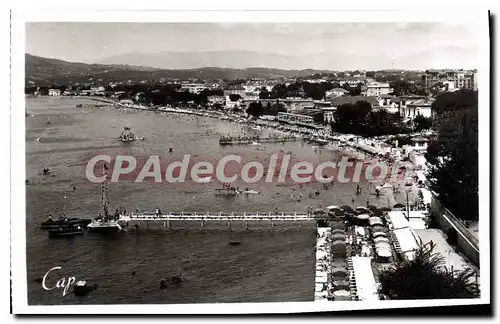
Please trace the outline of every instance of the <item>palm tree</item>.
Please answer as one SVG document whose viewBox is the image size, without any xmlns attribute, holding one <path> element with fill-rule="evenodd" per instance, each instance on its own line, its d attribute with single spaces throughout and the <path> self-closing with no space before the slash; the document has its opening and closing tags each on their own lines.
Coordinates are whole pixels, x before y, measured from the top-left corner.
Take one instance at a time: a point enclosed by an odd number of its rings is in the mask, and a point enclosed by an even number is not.
<svg viewBox="0 0 500 324">
<path fill-rule="evenodd" d="M 479 288 L 474 280 L 475 272 L 471 269 L 467 269 L 463 271 L 450 271 L 444 267 L 445 262 L 445 258 L 437 253 L 432 253 L 434 246 L 431 241 L 431 244 L 422 246 L 419 250 L 415 251 L 415 258 L 411 261 L 406 260 L 398 262 L 391 268 L 382 272 L 379 278 L 381 285 L 379 293 L 386 296 L 390 299 L 439 299 L 462 298 L 477 298 L 480 294 Z"/>
</svg>

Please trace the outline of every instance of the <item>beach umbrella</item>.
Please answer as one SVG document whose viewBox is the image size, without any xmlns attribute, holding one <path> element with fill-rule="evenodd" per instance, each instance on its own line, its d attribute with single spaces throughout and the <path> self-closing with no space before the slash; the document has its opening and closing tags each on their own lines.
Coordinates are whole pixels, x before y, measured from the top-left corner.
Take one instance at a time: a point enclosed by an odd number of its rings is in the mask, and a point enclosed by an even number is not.
<svg viewBox="0 0 500 324">
<path fill-rule="evenodd" d="M 390 250 L 384 249 L 378 249 L 376 252 L 378 256 L 387 258 L 392 256 L 392 252 Z"/>
<path fill-rule="evenodd" d="M 323 209 L 319 208 L 315 208 L 313 211 L 313 214 L 316 215 L 325 215 L 326 213 Z"/>
<path fill-rule="evenodd" d="M 355 209 L 357 210 L 368 211 L 369 209 L 367 207 L 361 206 L 359 206 Z"/>
<path fill-rule="evenodd" d="M 371 235 L 375 238 L 381 236 L 382 236 L 386 237 L 387 235 L 387 233 L 380 231 L 376 231 L 378 232 L 375 232 Z"/>
<path fill-rule="evenodd" d="M 372 226 L 379 225 L 383 225 L 383 222 L 381 218 L 379 217 L 370 217 L 369 220 L 369 224 Z"/>
<path fill-rule="evenodd" d="M 393 208 L 405 208 L 405 205 L 400 203 L 398 203 L 394 205 Z"/>
<path fill-rule="evenodd" d="M 383 212 L 393 211 L 392 210 L 392 209 L 388 207 L 381 207 L 379 210 Z"/>
<path fill-rule="evenodd" d="M 345 238 L 345 234 L 344 234 L 336 233 L 338 234 L 333 234 L 332 237 L 332 241 L 344 240 Z"/>
<path fill-rule="evenodd" d="M 375 238 L 374 241 L 375 243 L 382 242 L 389 242 L 389 239 L 385 237 L 380 236 L 380 237 Z"/>
<path fill-rule="evenodd" d="M 344 274 L 347 275 L 347 272 L 343 272 L 345 273 L 339 273 L 339 275 L 335 276 L 332 274 L 330 278 L 331 280 L 332 285 L 336 286 L 341 285 L 345 285 L 349 286 L 350 284 L 350 282 L 348 278 L 344 278 Z"/>
<path fill-rule="evenodd" d="M 333 229 L 344 229 L 345 227 L 344 223 L 342 222 L 331 221 L 328 225 Z"/>
<path fill-rule="evenodd" d="M 335 228 L 337 229 L 332 229 L 331 233 L 334 234 L 336 233 L 345 234 L 345 230 L 343 229 Z"/>
<path fill-rule="evenodd" d="M 331 269 L 345 269 L 347 265 L 346 266 L 345 260 L 333 260 L 330 265 L 331 265 Z"/>
<path fill-rule="evenodd" d="M 333 295 L 336 297 L 348 297 L 350 296 L 350 292 L 344 289 L 340 290 L 338 290 L 333 292 Z"/>
<path fill-rule="evenodd" d="M 347 212 L 343 214 L 344 218 L 345 219 L 349 220 L 352 219 L 355 215 L 355 214 L 350 212 Z"/>
<path fill-rule="evenodd" d="M 375 245 L 376 248 L 379 249 L 390 249 L 390 244 L 387 242 L 377 242 Z"/>
<path fill-rule="evenodd" d="M 341 259 L 345 258 L 347 252 L 346 251 L 345 247 L 337 246 L 337 248 L 336 249 L 332 249 L 331 254 L 332 258 L 335 259 Z"/>
<path fill-rule="evenodd" d="M 372 232 L 379 232 L 377 231 L 386 232 L 387 230 L 388 229 L 384 226 L 379 224 L 375 224 L 372 228 Z"/>
<path fill-rule="evenodd" d="M 326 208 L 330 211 L 339 210 L 341 209 L 341 208 L 335 205 L 331 205 Z"/>
<path fill-rule="evenodd" d="M 378 210 L 378 207 L 374 205 L 369 205 L 368 208 L 369 210 L 374 212 Z"/>
<path fill-rule="evenodd" d="M 344 205 L 340 207 L 343 211 L 351 212 L 351 214 L 354 210 L 351 206 L 347 205 Z"/>
<path fill-rule="evenodd" d="M 357 219 L 362 220 L 367 220 L 371 217 L 370 216 L 369 214 L 360 214 L 356 216 Z"/>
<path fill-rule="evenodd" d="M 331 274 L 335 276 L 337 274 L 342 275 L 347 274 L 348 271 L 344 268 L 336 267 L 337 268 L 332 268 L 331 270 Z"/>
</svg>

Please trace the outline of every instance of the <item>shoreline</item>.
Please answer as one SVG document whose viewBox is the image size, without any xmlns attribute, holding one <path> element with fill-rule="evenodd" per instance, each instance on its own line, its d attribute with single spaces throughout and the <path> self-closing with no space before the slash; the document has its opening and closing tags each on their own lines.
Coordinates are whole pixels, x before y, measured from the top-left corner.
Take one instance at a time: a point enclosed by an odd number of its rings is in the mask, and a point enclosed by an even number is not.
<svg viewBox="0 0 500 324">
<path fill-rule="evenodd" d="M 169 114 L 184 115 L 210 118 L 231 123 L 236 123 L 243 124 L 257 130 L 265 130 L 282 135 L 294 137 L 310 144 L 315 150 L 322 149 L 344 153 L 349 155 L 359 161 L 371 162 L 375 161 L 385 163 L 389 166 L 398 163 L 411 173 L 401 180 L 393 184 L 400 186 L 410 182 L 412 192 L 417 183 L 413 180 L 419 169 L 410 161 L 403 161 L 405 159 L 385 154 L 383 149 L 378 148 L 385 142 L 377 138 L 365 138 L 361 136 L 353 134 L 338 134 L 332 135 L 329 127 L 325 127 L 315 130 L 288 124 L 282 124 L 277 121 L 272 121 L 260 119 L 254 119 L 240 115 L 226 112 L 201 109 L 178 108 L 170 106 L 160 106 L 150 107 L 137 104 L 130 105 L 121 103 L 116 100 L 102 97 L 90 96 L 38 96 L 32 98 L 77 99 L 86 99 L 92 101 L 104 103 L 104 105 L 90 105 L 84 107 L 97 107 L 108 106 L 118 109 L 127 109 L 164 114 Z M 326 144 L 319 145 L 314 139 L 326 140 Z M 398 136 L 399 135 L 383 136 L 389 138 Z M 413 134 L 403 134 L 411 136 Z"/>
</svg>

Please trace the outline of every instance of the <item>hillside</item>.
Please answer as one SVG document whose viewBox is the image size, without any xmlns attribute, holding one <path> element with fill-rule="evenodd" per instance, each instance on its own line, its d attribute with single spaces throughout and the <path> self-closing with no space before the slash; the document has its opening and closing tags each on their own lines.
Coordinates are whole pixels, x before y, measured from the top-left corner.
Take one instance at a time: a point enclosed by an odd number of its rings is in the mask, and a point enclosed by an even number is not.
<svg viewBox="0 0 500 324">
<path fill-rule="evenodd" d="M 237 79 L 260 78 L 283 77 L 298 77 L 311 75 L 315 73 L 326 73 L 330 71 L 308 69 L 306 70 L 286 70 L 256 67 L 256 68 L 237 69 L 213 67 L 206 67 L 194 69 L 162 69 L 129 65 L 91 64 L 68 62 L 62 60 L 45 58 L 27 54 L 25 55 L 26 77 L 26 81 L 33 81 L 39 84 L 49 84 L 53 83 L 69 84 L 79 82 L 86 82 L 100 79 L 104 82 L 132 80 L 134 82 L 138 82 L 142 80 L 158 80 L 162 78 L 171 79 L 179 79 L 184 80 L 192 78 L 211 80 L 225 79 L 232 80 Z"/>
</svg>

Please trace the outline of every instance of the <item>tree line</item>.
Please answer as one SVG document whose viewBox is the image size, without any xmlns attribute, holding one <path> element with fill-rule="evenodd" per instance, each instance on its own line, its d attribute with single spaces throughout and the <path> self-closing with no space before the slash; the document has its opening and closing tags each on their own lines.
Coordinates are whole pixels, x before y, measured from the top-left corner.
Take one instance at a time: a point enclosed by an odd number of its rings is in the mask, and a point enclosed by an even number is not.
<svg viewBox="0 0 500 324">
<path fill-rule="evenodd" d="M 407 133 L 412 130 L 401 124 L 399 113 L 392 114 L 385 109 L 372 110 L 372 105 L 368 101 L 361 100 L 353 104 L 351 103 L 340 105 L 334 113 L 334 121 L 330 124 L 333 132 L 353 134 L 364 136 L 377 136 L 382 135 Z"/>
<path fill-rule="evenodd" d="M 359 84 L 355 87 L 352 87 L 345 83 L 341 86 L 340 83 L 334 82 L 311 83 L 306 81 L 298 81 L 288 85 L 280 83 L 276 85 L 269 91 L 264 87 L 260 89 L 259 98 L 262 99 L 284 99 L 288 97 L 294 97 L 311 98 L 314 100 L 319 100 L 326 99 L 326 92 L 335 88 L 342 88 L 348 91 L 350 95 L 361 95 L 361 84 Z"/>
<path fill-rule="evenodd" d="M 432 108 L 436 115 L 434 123 L 438 131 L 438 137 L 429 143 L 426 157 L 429 167 L 429 173 L 428 178 L 431 189 L 437 194 L 439 201 L 445 205 L 455 216 L 463 220 L 478 220 L 478 214 L 478 121 L 478 91 L 462 90 L 449 93 L 444 93 L 438 96 L 433 104 Z"/>
</svg>

